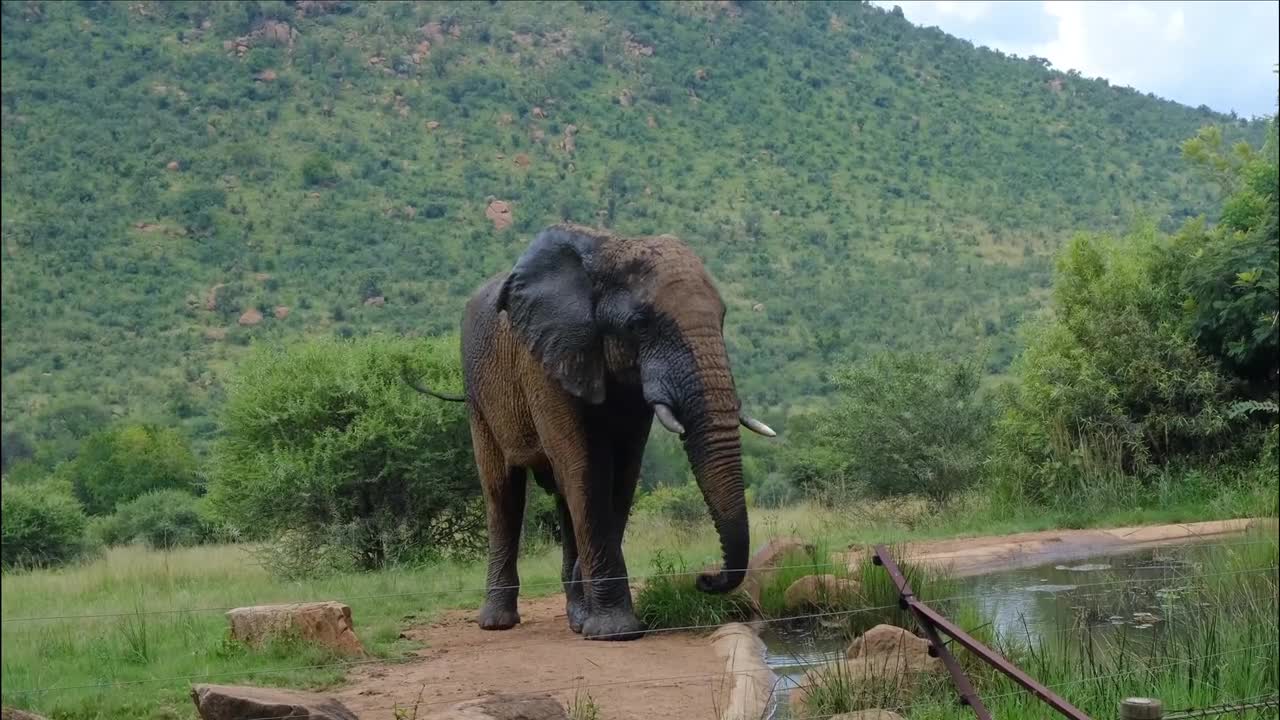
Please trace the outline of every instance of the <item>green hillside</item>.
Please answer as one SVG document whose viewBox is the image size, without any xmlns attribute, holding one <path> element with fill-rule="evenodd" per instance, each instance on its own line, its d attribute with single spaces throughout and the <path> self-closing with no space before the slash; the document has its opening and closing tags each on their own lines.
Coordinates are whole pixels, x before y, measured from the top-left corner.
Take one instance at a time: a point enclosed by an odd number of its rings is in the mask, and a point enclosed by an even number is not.
<svg viewBox="0 0 1280 720">
<path fill-rule="evenodd" d="M 989 368 L 999 372 L 1013 356 L 1017 321 L 1047 295 L 1053 253 L 1077 230 L 1121 230 L 1142 216 L 1170 228 L 1213 207 L 1215 199 L 1179 157 L 1179 144 L 1205 124 L 1224 124 L 1228 135 L 1261 142 L 1262 123 L 1237 121 L 983 49 L 870 6 L 846 3 L 362 3 L 314 2 L 4 2 L 2 44 L 3 423 L 7 436 L 32 443 L 95 428 L 114 415 L 183 423 L 196 438 L 211 436 L 224 374 L 250 344 L 320 334 L 435 334 L 455 330 L 465 297 L 485 276 L 510 266 L 533 231 L 560 219 L 607 225 L 625 233 L 676 232 L 705 257 L 729 304 L 730 349 L 748 404 L 772 422 L 788 408 L 822 397 L 831 362 L 885 348 L 990 349 Z"/>
</svg>

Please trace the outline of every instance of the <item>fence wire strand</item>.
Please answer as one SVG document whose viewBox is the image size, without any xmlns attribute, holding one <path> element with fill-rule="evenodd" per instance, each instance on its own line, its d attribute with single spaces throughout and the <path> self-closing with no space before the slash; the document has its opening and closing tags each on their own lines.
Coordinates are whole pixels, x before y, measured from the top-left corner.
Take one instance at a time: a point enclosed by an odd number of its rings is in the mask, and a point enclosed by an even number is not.
<svg viewBox="0 0 1280 720">
<path fill-rule="evenodd" d="M 636 581 L 701 575 L 707 571 L 698 570 L 564 581 L 550 581 L 483 588 L 456 588 L 366 595 L 340 598 L 340 602 L 350 602 L 411 597 L 439 597 L 466 594 L 482 595 L 491 591 L 552 588 L 583 583 L 598 583 L 622 581 Z M 135 617 L 141 615 L 174 615 L 221 612 L 262 603 L 251 603 L 246 605 L 104 612 L 100 613 L 70 614 L 0 618 L 0 624 Z M 898 559 L 904 564 L 915 560 L 978 559 L 988 557 L 1011 557 L 1028 558 L 1053 555 L 1042 551 L 1037 553 L 1006 550 L 990 553 L 919 554 Z M 758 572 L 773 573 L 791 570 L 812 570 L 850 567 L 848 563 L 817 562 L 801 564 L 762 568 Z M 1195 543 L 1184 546 L 1193 548 L 1230 547 L 1275 544 L 1276 540 L 1257 540 L 1253 541 L 1214 543 Z M 267 604 L 291 605 L 318 602 L 314 600 L 297 600 L 293 601 L 263 601 Z M 1170 578 L 1138 578 L 1130 581 L 1162 581 Z M 849 549 L 846 553 L 856 553 L 858 549 Z M 1100 583 L 1077 585 L 1083 587 Z"/>
</svg>

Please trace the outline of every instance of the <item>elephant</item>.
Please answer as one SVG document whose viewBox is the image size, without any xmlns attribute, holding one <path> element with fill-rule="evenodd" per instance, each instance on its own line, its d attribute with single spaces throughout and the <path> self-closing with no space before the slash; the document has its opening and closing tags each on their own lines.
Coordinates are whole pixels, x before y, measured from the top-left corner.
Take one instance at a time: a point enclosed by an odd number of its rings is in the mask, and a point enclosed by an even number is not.
<svg viewBox="0 0 1280 720">
<path fill-rule="evenodd" d="M 541 230 L 510 271 L 489 278 L 466 302 L 461 331 L 464 395 L 451 396 L 411 383 L 420 391 L 442 399 L 466 402 L 475 459 L 485 498 L 488 539 L 487 591 L 477 622 L 485 630 L 505 630 L 519 624 L 517 559 L 529 472 L 541 488 L 554 495 L 562 528 L 562 576 L 569 627 L 587 639 L 623 640 L 641 637 L 646 630 L 635 615 L 621 546 L 653 417 L 680 438 L 720 539 L 723 568 L 699 575 L 695 586 L 706 593 L 726 593 L 743 583 L 749 556 L 748 512 L 745 500 L 739 425 L 771 438 L 776 435 L 768 426 L 742 413 L 722 333 L 726 307 L 698 256 L 673 235 L 630 237 L 564 222 Z"/>
</svg>

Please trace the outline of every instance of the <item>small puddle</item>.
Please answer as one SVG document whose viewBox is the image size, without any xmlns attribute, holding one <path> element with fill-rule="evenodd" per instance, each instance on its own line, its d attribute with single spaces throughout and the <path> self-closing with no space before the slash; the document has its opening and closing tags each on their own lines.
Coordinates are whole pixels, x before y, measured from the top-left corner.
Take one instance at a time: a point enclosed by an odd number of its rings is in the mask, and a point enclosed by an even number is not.
<svg viewBox="0 0 1280 720">
<path fill-rule="evenodd" d="M 1162 633 L 1165 618 L 1181 596 L 1184 584 L 1180 579 L 1194 567 L 1184 559 L 1189 547 L 1175 548 L 1165 547 L 1140 551 L 1126 555 L 1085 558 L 1069 564 L 1053 563 L 957 579 L 955 595 L 975 607 L 998 642 L 1038 644 L 1057 632 L 1073 638 L 1071 631 L 1102 633 L 1132 630 L 1131 638 L 1141 642 L 1144 634 Z M 841 629 L 818 625 L 794 626 L 773 622 L 762 633 L 768 665 L 778 677 L 770 718 L 786 717 L 788 697 L 810 670 L 842 657 L 850 640 Z M 945 615 L 953 605 L 944 600 L 929 603 Z M 929 598 L 928 588 L 916 588 L 922 597 Z"/>
</svg>

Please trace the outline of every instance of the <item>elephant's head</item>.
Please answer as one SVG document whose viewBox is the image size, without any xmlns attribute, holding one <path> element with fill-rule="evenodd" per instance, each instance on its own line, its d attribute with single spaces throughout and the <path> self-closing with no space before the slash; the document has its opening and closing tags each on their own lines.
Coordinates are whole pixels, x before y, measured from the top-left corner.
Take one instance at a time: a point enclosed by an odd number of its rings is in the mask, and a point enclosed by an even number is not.
<svg viewBox="0 0 1280 720">
<path fill-rule="evenodd" d="M 722 333 L 726 307 L 701 262 L 687 246 L 673 236 L 626 238 L 574 225 L 555 225 L 541 232 L 521 257 L 504 285 L 499 303 L 517 333 L 547 370 L 567 391 L 588 404 L 604 403 L 608 378 L 638 385 L 664 428 L 679 434 L 721 540 L 724 564 L 720 573 L 698 577 L 698 588 L 708 592 L 726 592 L 738 587 L 745 575 L 749 552 L 749 533 L 742 472 L 739 424 L 768 437 L 775 434 L 766 426 L 741 412 Z"/>
</svg>

